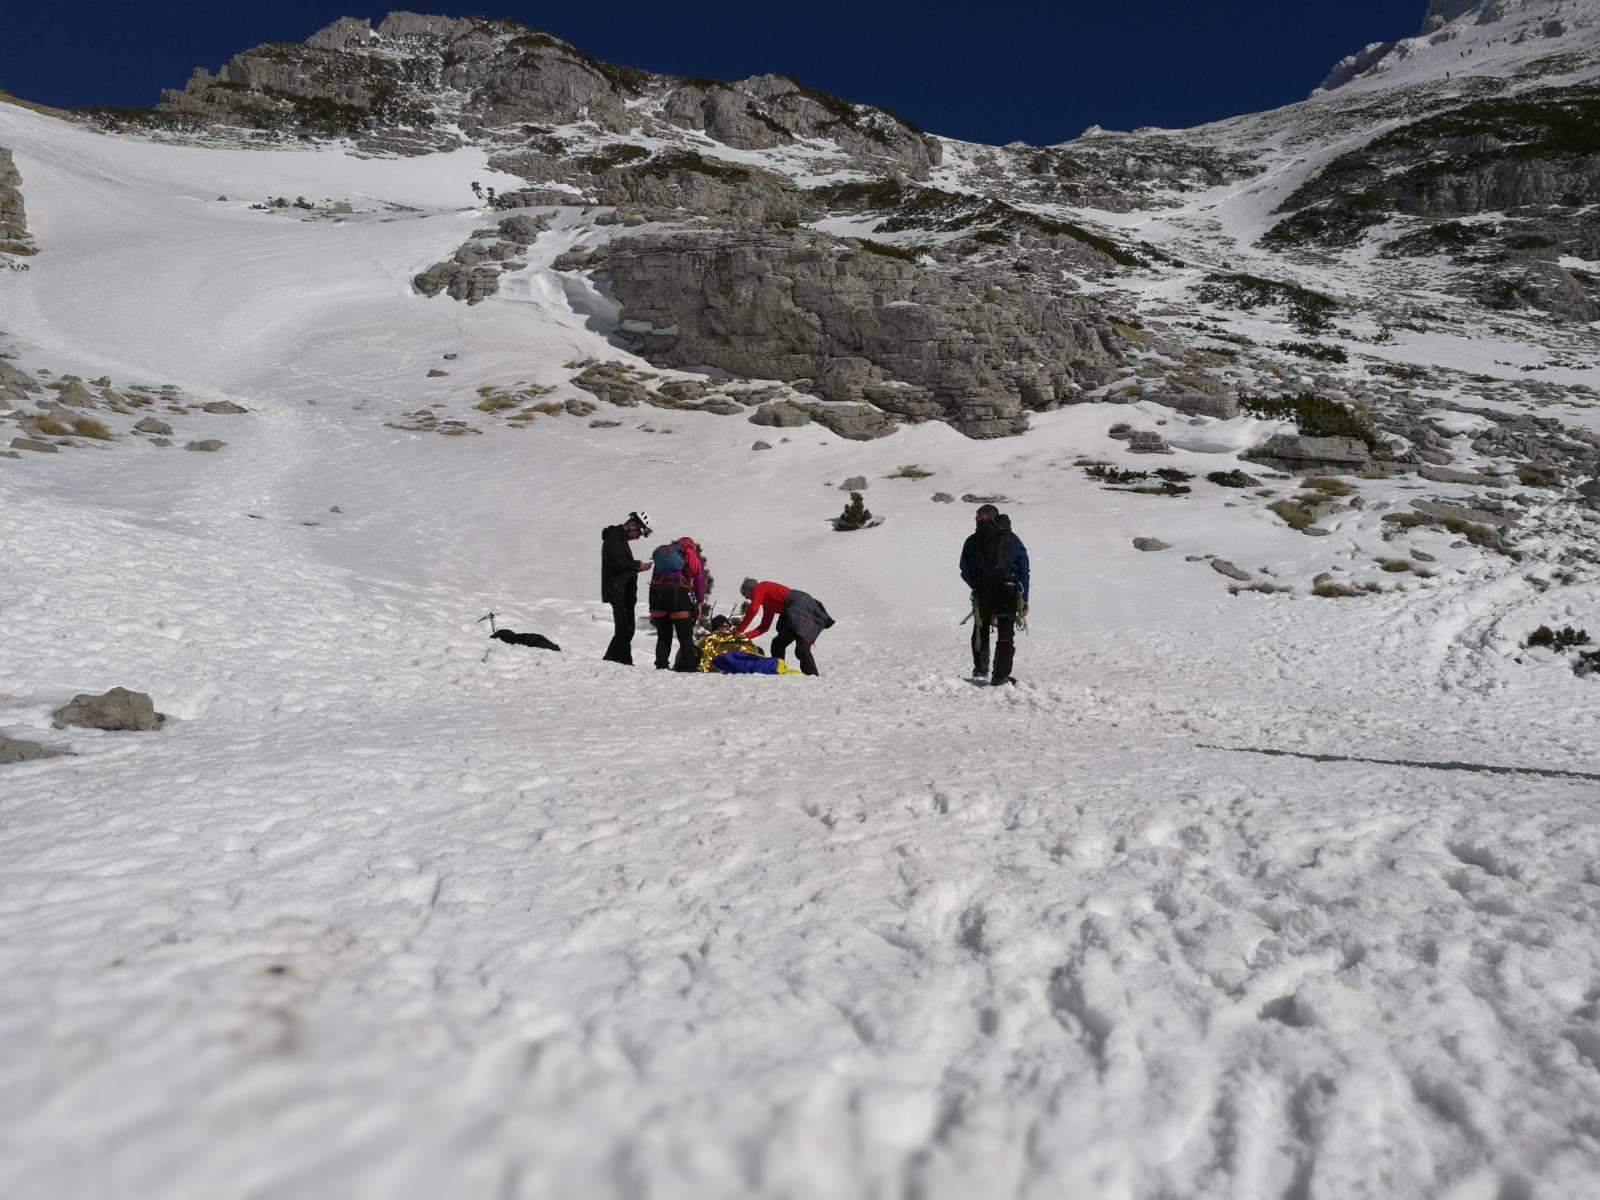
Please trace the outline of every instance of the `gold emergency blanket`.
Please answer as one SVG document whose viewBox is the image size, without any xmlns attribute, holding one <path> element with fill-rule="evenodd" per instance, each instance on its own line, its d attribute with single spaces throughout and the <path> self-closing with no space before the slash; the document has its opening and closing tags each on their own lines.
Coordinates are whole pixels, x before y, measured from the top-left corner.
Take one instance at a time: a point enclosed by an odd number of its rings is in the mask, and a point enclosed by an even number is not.
<svg viewBox="0 0 1600 1200">
<path fill-rule="evenodd" d="M 764 654 L 749 638 L 739 635 L 731 625 L 722 629 L 708 633 L 700 644 L 699 655 L 699 671 L 710 673 L 712 660 L 719 654 L 730 651 L 739 651 L 759 655 Z"/>
</svg>

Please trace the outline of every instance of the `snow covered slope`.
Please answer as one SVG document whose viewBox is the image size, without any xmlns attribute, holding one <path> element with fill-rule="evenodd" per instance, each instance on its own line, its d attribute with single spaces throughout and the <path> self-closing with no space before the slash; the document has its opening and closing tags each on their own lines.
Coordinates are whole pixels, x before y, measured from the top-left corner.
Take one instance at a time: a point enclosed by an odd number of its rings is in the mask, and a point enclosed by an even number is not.
<svg viewBox="0 0 1600 1200">
<path fill-rule="evenodd" d="M 56 410 L 93 416 L 111 436 L 32 433 L 53 450 L 0 459 L 0 733 L 72 752 L 0 767 L 0 1186 L 6 1197 L 1108 1196 L 1589 1196 L 1600 1164 L 1591 1114 L 1600 1106 L 1600 758 L 1593 749 L 1600 688 L 1571 651 L 1524 648 L 1537 626 L 1600 629 L 1594 524 L 1568 488 L 1519 480 L 1551 417 L 1593 429 L 1593 359 L 1555 366 L 1516 323 L 1500 339 L 1400 329 L 1370 354 L 1432 373 L 1415 401 L 1473 483 L 1406 475 L 1301 483 L 1238 457 L 1285 423 L 1194 415 L 1125 394 L 1036 414 L 1026 437 L 976 443 L 932 422 L 865 443 L 703 411 L 602 404 L 573 381 L 586 358 L 620 365 L 660 403 L 663 380 L 615 340 L 616 307 L 591 278 L 556 261 L 617 231 L 576 207 L 532 206 L 549 224 L 481 305 L 415 296 L 408 281 L 500 215 L 461 206 L 469 179 L 509 188 L 476 147 L 416 158 L 354 158 L 338 146 L 245 150 L 154 144 L 0 104 L 0 143 L 14 151 L 36 253 L 0 277 L 0 351 L 40 389 L 17 400 L 7 433 Z M 637 508 L 705 545 L 723 609 L 746 573 L 812 590 L 840 620 L 817 644 L 821 679 L 674 675 L 600 660 L 610 615 L 595 597 L 598 529 Z M 957 558 L 973 504 L 936 497 L 997 496 L 1032 552 L 1034 591 L 1014 689 L 971 687 Z M 148 691 L 170 720 L 157 734 L 52 730 L 53 708 L 115 685 Z M 1147 236 L 1188 243 L 1261 203 L 1236 185 L 1153 222 Z M 1150 321 L 1189 302 L 1199 267 L 1111 284 Z M 1189 492 L 1112 490 L 1097 466 L 1187 472 Z M 563 646 L 553 655 L 489 642 L 475 619 L 490 610 Z M 1288 317 L 1219 307 L 1212 329 L 1275 343 Z M 829 528 L 855 474 L 882 525 L 846 535 Z M 1169 371 L 1132 332 L 1126 387 Z M 1319 537 L 1300 534 L 1265 504 L 1306 500 Z M 1172 455 L 1134 455 L 1123 434 L 1160 434 Z M 1525 391 L 1532 365 L 1560 381 L 1560 400 Z M 178 427 L 171 446 L 133 426 L 153 416 Z M 1204 478 L 1240 468 L 1258 477 L 1244 490 Z M 312 208 L 253 208 L 269 195 L 304 196 Z"/>
</svg>

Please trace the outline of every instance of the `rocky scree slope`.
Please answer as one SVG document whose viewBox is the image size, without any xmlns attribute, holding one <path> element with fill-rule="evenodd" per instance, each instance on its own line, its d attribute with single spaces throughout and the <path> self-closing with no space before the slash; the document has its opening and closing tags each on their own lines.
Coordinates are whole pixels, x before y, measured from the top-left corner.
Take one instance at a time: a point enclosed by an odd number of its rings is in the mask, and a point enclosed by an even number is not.
<svg viewBox="0 0 1600 1200">
<path fill-rule="evenodd" d="M 299 45 L 262 45 L 164 95 L 153 114 L 97 113 L 92 119 L 211 139 L 342 138 L 359 153 L 419 153 L 474 142 L 527 186 L 496 197 L 498 208 L 586 207 L 600 250 L 557 260 L 558 269 L 591 274 L 622 303 L 622 332 L 640 354 L 663 368 L 707 366 L 872 405 L 887 421 L 941 419 L 976 437 L 1020 432 L 1027 412 L 1081 399 L 1156 400 L 1201 418 L 1236 414 L 1240 395 L 1305 389 L 1370 410 L 1373 425 L 1412 445 L 1390 461 L 1413 466 L 1427 444 L 1407 401 L 1425 405 L 1412 381 L 1379 377 L 1380 364 L 1312 339 L 1383 341 L 1389 328 L 1460 319 L 1438 308 L 1439 292 L 1460 294 L 1491 316 L 1538 304 L 1537 313 L 1580 322 L 1591 309 L 1589 214 L 1564 203 L 1592 191 L 1592 157 L 1581 135 L 1595 61 L 1583 19 L 1528 30 L 1503 24 L 1551 8 L 1590 11 L 1598 0 L 1431 6 L 1428 38 L 1373 63 L 1360 78 L 1298 105 L 1189 131 L 1090 132 L 1058 147 L 982 147 L 929 136 L 883 110 L 847 102 L 775 75 L 730 82 L 665 76 L 604 63 L 553 37 L 511 22 L 392 14 L 380 23 L 342 19 Z M 527 243 L 488 228 L 417 280 L 418 291 L 474 302 L 493 296 L 502 271 L 520 269 Z M 1546 157 L 1529 148 L 1527 108 L 1540 114 L 1555 143 Z M 1517 104 L 1561 77 L 1560 105 Z M 1282 321 L 1284 345 L 1260 341 L 1261 320 Z M 1374 273 L 1367 258 L 1376 239 L 1388 266 Z M 1483 221 L 1487 206 L 1509 204 L 1504 221 Z M 1562 344 L 1580 349 L 1589 335 L 1579 327 Z M 1487 244 L 1460 264 L 1462 243 Z"/>
</svg>

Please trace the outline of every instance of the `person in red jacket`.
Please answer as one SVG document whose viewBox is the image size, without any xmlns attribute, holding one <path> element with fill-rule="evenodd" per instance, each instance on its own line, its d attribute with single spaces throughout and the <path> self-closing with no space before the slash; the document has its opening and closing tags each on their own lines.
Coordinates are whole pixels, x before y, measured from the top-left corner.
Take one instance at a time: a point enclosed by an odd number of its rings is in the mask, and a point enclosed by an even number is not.
<svg viewBox="0 0 1600 1200">
<path fill-rule="evenodd" d="M 741 585 L 741 592 L 749 601 L 746 613 L 737 631 L 742 636 L 759 637 L 767 631 L 776 619 L 777 631 L 771 645 L 772 657 L 782 662 L 790 645 L 794 645 L 803 674 L 814 676 L 819 674 L 810 649 L 819 634 L 833 625 L 834 621 L 820 602 L 808 594 L 771 581 L 760 582 L 747 577 Z M 761 623 L 752 633 L 748 633 L 759 615 Z"/>
</svg>

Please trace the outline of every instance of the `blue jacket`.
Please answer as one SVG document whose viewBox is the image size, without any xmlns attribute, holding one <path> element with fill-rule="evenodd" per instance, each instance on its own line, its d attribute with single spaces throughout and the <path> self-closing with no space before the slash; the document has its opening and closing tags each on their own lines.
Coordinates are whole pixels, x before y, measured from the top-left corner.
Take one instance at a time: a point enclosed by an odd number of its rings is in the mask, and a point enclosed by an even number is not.
<svg viewBox="0 0 1600 1200">
<path fill-rule="evenodd" d="M 1021 595 L 1025 600 L 1029 595 L 1030 573 L 1029 559 L 1025 546 L 1016 534 L 1008 530 L 998 535 L 1008 543 L 1011 579 L 1016 582 Z M 962 579 L 971 589 L 976 590 L 984 580 L 987 572 L 979 547 L 979 535 L 975 533 L 966 538 L 961 555 L 959 567 Z"/>
</svg>

